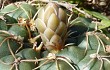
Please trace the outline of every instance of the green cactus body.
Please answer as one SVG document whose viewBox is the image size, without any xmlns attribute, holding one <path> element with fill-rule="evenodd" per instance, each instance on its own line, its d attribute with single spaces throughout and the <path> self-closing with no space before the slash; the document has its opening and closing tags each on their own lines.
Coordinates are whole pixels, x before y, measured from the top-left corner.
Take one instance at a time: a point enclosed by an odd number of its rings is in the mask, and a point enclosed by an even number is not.
<svg viewBox="0 0 110 70">
<path fill-rule="evenodd" d="M 59 51 L 60 50 L 64 47 L 64 43 L 67 35 L 67 16 L 64 10 L 60 8 L 57 4 L 53 3 L 49 3 L 45 8 L 41 8 L 38 14 L 38 18 L 36 20 L 36 26 L 38 30 L 38 31 L 40 34 L 43 42 L 46 47 L 50 52 L 54 52 L 54 53 Z"/>
</svg>

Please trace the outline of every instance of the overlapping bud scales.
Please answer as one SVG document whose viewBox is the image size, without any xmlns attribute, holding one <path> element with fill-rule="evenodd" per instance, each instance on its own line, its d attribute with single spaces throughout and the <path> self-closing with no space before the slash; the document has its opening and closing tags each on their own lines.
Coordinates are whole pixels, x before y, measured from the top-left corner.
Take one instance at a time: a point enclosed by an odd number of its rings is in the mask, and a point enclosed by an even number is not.
<svg viewBox="0 0 110 70">
<path fill-rule="evenodd" d="M 64 47 L 65 40 L 67 33 L 67 15 L 63 9 L 59 7 L 56 3 L 50 3 L 45 7 L 41 8 L 38 14 L 38 18 L 36 20 L 36 26 L 41 36 L 43 42 L 47 49 L 52 52 L 56 52 L 60 50 Z"/>
</svg>

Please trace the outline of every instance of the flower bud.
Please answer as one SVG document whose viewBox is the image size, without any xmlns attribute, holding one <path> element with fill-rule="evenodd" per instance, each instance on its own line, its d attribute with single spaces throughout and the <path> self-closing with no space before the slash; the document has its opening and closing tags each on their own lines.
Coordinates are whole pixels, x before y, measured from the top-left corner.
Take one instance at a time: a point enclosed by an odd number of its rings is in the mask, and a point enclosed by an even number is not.
<svg viewBox="0 0 110 70">
<path fill-rule="evenodd" d="M 54 52 L 55 53 L 64 48 L 65 40 L 67 36 L 67 15 L 63 9 L 61 8 L 60 7 L 60 6 L 55 3 L 48 3 L 46 7 L 42 7 L 39 12 L 38 15 L 38 16 L 35 23 L 36 23 L 36 27 L 37 27 L 39 34 L 40 32 L 41 38 L 45 46 L 50 52 Z"/>
</svg>

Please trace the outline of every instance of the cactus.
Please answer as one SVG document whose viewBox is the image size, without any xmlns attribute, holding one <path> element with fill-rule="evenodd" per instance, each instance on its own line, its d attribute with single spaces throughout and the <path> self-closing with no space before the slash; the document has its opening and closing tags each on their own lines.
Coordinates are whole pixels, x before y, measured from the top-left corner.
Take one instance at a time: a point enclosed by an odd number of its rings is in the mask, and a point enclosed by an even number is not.
<svg viewBox="0 0 110 70">
<path fill-rule="evenodd" d="M 79 9 L 80 5 L 81 7 L 83 3 L 78 0 L 74 1 L 63 2 L 54 1 L 48 2 L 48 0 L 42 0 L 38 1 L 34 1 L 20 2 L 16 2 L 3 7 L 0 11 L 0 70 L 109 70 L 110 64 L 110 37 L 109 28 L 110 24 L 109 23 L 110 21 L 108 17 L 94 11 L 89 11 L 85 9 Z M 77 6 L 70 3 L 76 3 L 78 2 L 82 3 Z"/>
<path fill-rule="evenodd" d="M 34 62 L 19 62 L 19 59 L 20 60 L 29 59 L 33 59 L 34 61 L 35 57 L 38 57 L 39 59 L 39 53 L 38 53 L 34 50 L 30 48 L 26 48 L 28 49 L 24 49 L 15 55 L 16 59 L 11 55 L 6 55 L 8 56 L 2 57 L 0 60 L 3 62 L 0 62 L 0 66 L 1 70 L 7 70 L 11 69 L 16 70 L 16 65 L 15 64 L 17 63 L 17 67 L 18 65 L 17 69 L 20 70 L 31 70 L 36 67 L 36 63 L 35 65 Z M 18 62 L 17 62 L 15 63 L 16 60 L 18 60 Z M 14 68 L 13 66 L 14 64 Z"/>
</svg>

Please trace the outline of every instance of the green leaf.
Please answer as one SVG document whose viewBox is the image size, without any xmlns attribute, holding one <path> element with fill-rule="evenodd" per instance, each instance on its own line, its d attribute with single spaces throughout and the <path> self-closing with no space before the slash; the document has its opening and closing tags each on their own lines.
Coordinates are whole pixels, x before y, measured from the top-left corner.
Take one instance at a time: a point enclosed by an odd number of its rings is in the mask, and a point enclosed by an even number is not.
<svg viewBox="0 0 110 70">
<path fill-rule="evenodd" d="M 94 62 L 93 68 L 92 66 L 90 70 L 92 70 L 99 69 L 101 65 L 101 61 L 96 59 L 95 58 L 93 62 Z M 108 69 L 104 69 L 104 65 L 101 69 L 103 70 L 107 70 Z M 106 62 L 105 60 L 104 62 Z"/>
<path fill-rule="evenodd" d="M 98 50 L 88 50 L 87 53 L 84 53 L 84 50 L 81 49 L 77 47 L 73 46 L 68 46 L 68 47 L 64 49 L 58 53 L 57 52 L 56 58 L 57 56 L 60 57 L 67 58 L 71 60 L 72 60 L 72 61 L 75 65 L 76 70 L 83 70 L 81 69 L 86 70 L 94 70 L 98 69 L 99 70 L 101 63 L 102 63 L 101 60 L 96 57 L 95 59 L 95 55 L 97 51 Z M 56 70 L 56 66 L 57 68 L 56 63 L 53 59 L 52 61 L 50 61 L 42 66 L 41 66 L 40 70 Z M 59 68 L 61 70 L 71 70 L 70 67 L 71 69 L 70 65 L 68 68 L 68 64 L 63 61 L 59 60 L 56 62 L 58 62 Z M 108 61 L 104 60 L 103 59 L 104 64 L 102 65 L 102 69 L 104 70 L 108 69 L 106 70 L 109 70 L 110 63 Z M 99 54 L 101 56 L 110 56 L 102 51 L 99 51 L 98 55 Z M 46 61 L 42 61 L 42 62 L 39 63 L 41 64 Z M 105 58 L 106 60 L 106 57 Z"/>
<path fill-rule="evenodd" d="M 10 4 L 6 6 L 5 5 L 4 10 L 3 8 L 0 12 L 5 14 L 11 12 L 12 12 L 18 9 L 18 7 L 17 6 L 13 4 Z"/>
<path fill-rule="evenodd" d="M 20 36 L 26 39 L 28 37 L 28 33 L 25 27 L 24 26 L 14 25 L 7 31 L 10 32 L 12 34 L 17 35 L 15 36 Z"/>
<path fill-rule="evenodd" d="M 99 70 L 100 69 L 101 64 L 102 63 L 101 60 L 96 57 L 96 58 L 92 58 L 92 57 L 95 57 L 95 55 L 97 50 L 89 50 L 89 51 L 87 51 L 87 53 L 84 58 L 77 64 L 79 66 L 80 70 L 84 69 L 83 70 L 95 70 L 98 69 Z M 109 56 L 103 52 L 100 52 L 98 53 L 100 56 L 103 56 L 104 55 L 104 56 Z M 102 68 L 101 68 L 102 70 L 106 70 L 106 68 L 105 68 L 104 64 L 102 64 Z M 104 63 L 107 62 L 109 64 L 109 62 L 105 61 L 105 60 L 103 61 Z M 110 65 L 108 65 L 106 66 L 108 68 L 108 66 L 110 66 Z M 91 57 L 91 56 L 93 56 Z M 105 59 L 106 59 L 106 58 Z M 105 69 L 104 68 L 105 68 Z"/>
<path fill-rule="evenodd" d="M 88 26 L 90 23 L 91 25 L 91 20 L 87 18 L 83 17 L 77 17 L 77 18 L 73 20 L 70 24 L 75 25 L 79 25 L 77 24 Z"/>
<path fill-rule="evenodd" d="M 0 12 L 0 16 L 3 16 L 4 14 Z"/>
<path fill-rule="evenodd" d="M 77 68 L 77 65 L 74 64 L 76 64 L 79 63 L 79 61 L 81 61 L 81 59 L 83 59 L 85 57 L 84 50 L 83 50 L 77 47 L 77 46 L 68 46 L 67 48 L 63 49 L 63 50 L 58 52 L 56 55 L 56 58 L 58 56 L 59 57 L 67 58 L 67 59 L 72 60 L 69 63 L 73 65 L 73 68 L 75 66 L 76 69 L 77 70 L 78 68 Z M 40 70 L 58 70 L 56 69 L 57 66 L 56 66 L 56 61 L 50 61 L 41 67 Z M 59 68 L 60 70 L 74 70 L 65 62 L 61 60 L 58 60 L 58 65 L 59 65 Z M 47 60 L 44 61 L 41 61 L 40 64 L 41 64 Z M 44 53 L 45 54 L 45 53 Z M 72 61 L 72 62 L 71 62 Z"/>
<path fill-rule="evenodd" d="M 95 17 L 102 20 L 110 20 L 105 16 L 103 15 L 98 12 L 85 10 L 86 12 Z"/>
<path fill-rule="evenodd" d="M 84 33 L 89 30 L 93 30 L 95 29 L 91 28 L 91 24 L 92 24 L 90 19 L 82 17 L 77 17 L 77 18 L 73 20 L 70 24 L 73 26 L 68 29 L 72 32 L 73 32 L 73 36 L 71 37 L 74 37 L 78 35 L 80 35 Z"/>
<path fill-rule="evenodd" d="M 25 59 L 35 59 L 35 57 L 38 58 L 40 58 L 40 52 L 38 52 L 34 50 L 31 48 L 27 48 L 20 51 L 20 52 L 16 54 L 16 55 L 21 57 Z"/>
<path fill-rule="evenodd" d="M 68 58 L 74 62 L 76 65 L 83 57 L 84 59 L 84 50 L 81 49 L 76 46 L 68 46 L 68 48 L 66 48 L 57 54 L 59 56 L 67 57 Z M 75 58 L 74 59 L 74 57 L 75 57 Z"/>
<path fill-rule="evenodd" d="M 58 62 L 59 69 L 57 69 L 56 62 L 52 61 L 54 62 L 50 62 L 46 64 L 41 67 L 40 66 L 40 70 L 73 70 L 66 62 L 59 60 L 57 60 Z M 45 61 L 43 61 L 39 64 L 43 64 L 41 63 Z"/>
<path fill-rule="evenodd" d="M 5 64 L 1 62 L 0 63 L 0 67 L 1 69 L 0 70 L 10 70 L 13 65 L 9 63 L 14 63 L 15 59 L 12 55 L 7 55 L 9 56 L 6 56 L 0 59 L 2 61 L 6 63 L 7 64 Z M 32 62 L 21 62 L 19 63 L 18 61 L 18 65 L 17 65 L 19 70 L 30 70 L 34 69 L 36 65 Z M 16 58 L 21 58 L 21 59 L 23 58 L 15 55 Z M 16 70 L 15 67 L 11 70 Z"/>
<path fill-rule="evenodd" d="M 5 37 L 6 34 L 3 34 L 3 36 L 0 36 L 0 44 L 1 46 L 0 46 L 0 58 L 4 57 L 3 57 L 11 54 L 9 48 L 8 48 L 8 43 L 7 43 L 7 40 L 5 40 L 7 38 L 11 36 L 7 36 Z M 15 53 L 18 48 L 20 47 L 20 44 L 19 45 L 17 41 L 9 39 L 9 44 L 10 44 L 10 46 L 13 53 Z M 0 33 L 1 34 L 1 33 Z M 5 41 L 4 40 L 5 40 Z M 4 42 L 3 42 L 4 41 Z"/>
<path fill-rule="evenodd" d="M 99 44 L 101 44 L 97 42 L 99 41 L 97 39 L 94 35 L 90 35 L 88 36 L 88 40 L 87 42 L 87 37 L 86 36 L 82 36 L 78 37 L 78 47 L 80 47 L 82 49 L 86 49 L 86 46 L 88 50 L 90 50 L 97 49 Z M 101 47 L 102 49 L 102 46 Z"/>
<path fill-rule="evenodd" d="M 34 63 L 30 62 L 21 62 L 19 65 L 19 70 L 33 70 L 36 66 Z"/>
<path fill-rule="evenodd" d="M 31 5 L 30 5 L 27 3 L 24 2 L 16 5 L 14 4 L 10 4 L 4 7 L 4 9 L 2 9 L 0 13 L 5 14 L 6 14 L 11 17 L 15 18 L 17 21 L 18 18 L 22 18 L 29 19 L 33 17 L 37 10 L 36 9 L 36 8 Z"/>
<path fill-rule="evenodd" d="M 13 55 L 7 55 L 9 56 L 2 57 L 0 60 L 1 60 L 0 65 L 1 70 L 8 70 L 13 66 L 11 65 L 6 65 L 12 63 L 15 59 L 11 56 Z M 6 64 L 5 65 L 4 63 L 8 63 Z M 3 62 L 5 62 L 3 63 L 2 62 Z"/>
<path fill-rule="evenodd" d="M 78 42 L 77 45 L 78 45 L 78 47 L 80 47 L 81 49 L 86 49 L 87 48 L 88 50 L 97 50 L 98 47 L 100 47 L 100 49 L 99 49 L 100 51 L 104 51 L 103 45 L 110 45 L 110 40 L 105 37 L 104 34 L 100 33 L 97 32 L 97 33 L 95 33 L 95 35 L 91 33 L 90 34 L 88 34 L 88 36 L 87 35 L 83 35 L 78 37 Z M 87 38 L 88 37 L 88 38 Z M 88 39 L 88 40 L 87 40 Z"/>
<path fill-rule="evenodd" d="M 7 27 L 6 22 L 0 19 L 0 30 L 7 30 Z"/>
<path fill-rule="evenodd" d="M 110 63 L 108 61 L 104 61 L 104 68 L 105 70 L 109 70 L 110 68 Z M 110 58 L 106 59 L 110 61 Z"/>
<path fill-rule="evenodd" d="M 4 15 L 5 19 L 7 24 L 14 24 L 18 22 L 16 19 L 8 15 Z"/>
<path fill-rule="evenodd" d="M 100 25 L 98 27 L 99 29 L 103 29 L 109 27 L 110 25 L 110 20 L 102 20 Z"/>
<path fill-rule="evenodd" d="M 110 32 L 109 27 L 107 28 L 102 29 L 103 33 L 109 38 L 110 38 Z"/>
<path fill-rule="evenodd" d="M 27 13 L 29 17 L 33 17 L 37 10 L 36 9 L 36 8 L 31 5 L 27 4 L 28 3 L 24 3 L 22 4 L 21 5 L 21 9 L 24 10 L 25 14 L 27 11 Z M 23 14 L 22 13 L 22 15 L 23 15 Z"/>
<path fill-rule="evenodd" d="M 95 53 L 97 51 L 93 50 L 92 51 L 88 51 L 84 58 L 77 64 L 79 66 L 80 70 L 84 69 L 85 70 L 91 70 L 91 67 L 95 64 L 96 60 L 97 59 L 93 59 L 95 60 L 93 61 L 88 65 L 87 65 L 90 60 L 91 60 L 90 55 L 91 54 Z"/>
</svg>

